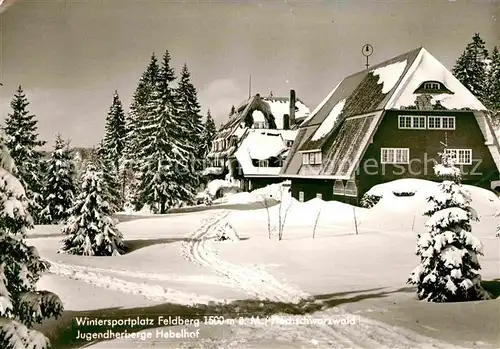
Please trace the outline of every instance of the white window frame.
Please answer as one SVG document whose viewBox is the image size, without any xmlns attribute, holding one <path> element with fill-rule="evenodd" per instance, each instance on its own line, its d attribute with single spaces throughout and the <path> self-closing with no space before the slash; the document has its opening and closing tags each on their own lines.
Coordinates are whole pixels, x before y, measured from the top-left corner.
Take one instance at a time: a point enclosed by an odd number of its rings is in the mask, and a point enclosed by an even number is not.
<svg viewBox="0 0 500 349">
<path fill-rule="evenodd" d="M 302 153 L 302 164 L 305 165 L 318 165 L 322 164 L 322 152 L 320 151 L 318 152 L 312 152 Z"/>
<path fill-rule="evenodd" d="M 437 90 L 440 88 L 440 84 L 436 82 L 427 82 L 425 83 L 424 84 L 424 89 Z"/>
<path fill-rule="evenodd" d="M 409 159 L 410 155 L 409 148 L 381 148 L 381 153 L 380 157 L 382 165 L 383 164 L 409 164 Z"/>
<path fill-rule="evenodd" d="M 455 160 L 455 164 L 460 165 L 472 165 L 472 149 L 446 149 L 446 152 L 452 154 Z"/>
<path fill-rule="evenodd" d="M 299 202 L 304 202 L 304 193 L 303 191 L 299 191 Z"/>
<path fill-rule="evenodd" d="M 431 130 L 455 130 L 456 128 L 456 118 L 453 116 L 428 116 L 427 119 L 427 128 Z M 453 127 L 444 127 L 444 120 L 445 120 L 449 123 L 451 119 L 453 123 Z M 436 128 L 436 121 L 439 120 L 439 124 Z M 432 123 L 431 120 L 435 120 Z M 431 128 L 431 124 L 433 125 Z"/>
<path fill-rule="evenodd" d="M 340 195 L 344 196 L 345 194 L 345 188 L 344 184 L 342 180 L 335 180 L 333 188 L 333 195 Z"/>
<path fill-rule="evenodd" d="M 426 116 L 418 115 L 399 115 L 398 118 L 398 128 L 401 129 L 416 129 L 425 130 L 427 125 L 427 120 Z M 423 121 L 424 126 L 420 126 L 420 121 Z M 410 125 L 411 126 L 406 126 L 407 122 L 408 120 Z M 402 127 L 402 120 L 404 120 L 403 125 Z"/>
<path fill-rule="evenodd" d="M 320 152 L 310 152 L 309 154 L 308 152 L 309 158 L 309 164 L 313 165 L 317 165 L 322 163 L 322 153 Z"/>
<path fill-rule="evenodd" d="M 257 129 L 263 129 L 267 128 L 264 126 L 266 126 L 265 121 L 257 121 L 255 122 L 254 123 L 254 128 Z"/>
<path fill-rule="evenodd" d="M 263 160 L 258 160 L 258 167 L 261 168 L 265 167 L 269 167 L 269 160 L 267 159 Z"/>
<path fill-rule="evenodd" d="M 346 182 L 345 189 L 345 196 L 357 197 L 358 193 L 358 191 L 356 183 L 354 180 L 349 180 Z M 351 188 L 348 187 L 350 186 Z M 352 188 L 353 187 L 355 188 Z"/>
<path fill-rule="evenodd" d="M 302 153 L 302 164 L 305 165 L 309 165 L 309 153 Z"/>
</svg>

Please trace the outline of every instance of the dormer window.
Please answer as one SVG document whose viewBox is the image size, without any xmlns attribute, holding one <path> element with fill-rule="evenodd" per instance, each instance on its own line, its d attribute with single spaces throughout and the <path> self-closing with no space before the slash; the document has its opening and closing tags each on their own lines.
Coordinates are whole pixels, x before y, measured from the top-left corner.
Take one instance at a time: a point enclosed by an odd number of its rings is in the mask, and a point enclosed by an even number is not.
<svg viewBox="0 0 500 349">
<path fill-rule="evenodd" d="M 424 83 L 424 89 L 429 90 L 436 90 L 440 89 L 440 84 L 436 82 L 428 82 Z"/>
<path fill-rule="evenodd" d="M 318 165 L 322 163 L 322 153 L 319 151 L 315 152 L 302 153 L 302 164 L 305 165 Z"/>
<path fill-rule="evenodd" d="M 429 80 L 421 83 L 418 88 L 413 92 L 416 94 L 454 94 L 454 92 L 450 91 L 442 82 L 434 80 Z"/>
<path fill-rule="evenodd" d="M 258 163 L 258 167 L 262 168 L 263 167 L 269 167 L 269 160 L 265 159 L 267 160 L 259 160 Z"/>
</svg>

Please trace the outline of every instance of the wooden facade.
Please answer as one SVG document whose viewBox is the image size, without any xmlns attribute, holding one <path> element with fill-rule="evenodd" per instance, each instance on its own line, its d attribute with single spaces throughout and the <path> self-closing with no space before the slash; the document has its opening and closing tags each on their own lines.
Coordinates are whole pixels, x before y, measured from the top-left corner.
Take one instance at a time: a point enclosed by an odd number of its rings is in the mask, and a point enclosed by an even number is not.
<svg viewBox="0 0 500 349">
<path fill-rule="evenodd" d="M 441 160 L 439 153 L 446 149 L 455 155 L 463 175 L 463 183 L 490 189 L 494 186 L 500 186 L 500 145 L 495 136 L 486 108 L 438 61 L 422 47 L 374 66 L 371 71 L 361 71 L 345 78 L 299 129 L 295 145 L 280 174 L 283 179 L 290 179 L 292 196 L 300 201 L 306 201 L 319 197 L 324 200 L 337 200 L 357 205 L 365 193 L 375 185 L 399 179 L 410 178 L 437 181 L 434 171 L 435 164 Z M 397 70 L 401 77 L 387 90 L 376 73 L 379 68 Z M 337 111 L 335 122 L 329 120 Z"/>
<path fill-rule="evenodd" d="M 451 111 L 391 110 L 385 112 L 381 119 L 380 123 L 357 168 L 353 180 L 357 191 L 356 195 L 334 195 L 335 179 L 307 178 L 292 178 L 292 197 L 308 201 L 319 196 L 324 200 L 335 200 L 357 205 L 365 193 L 375 185 L 403 178 L 415 178 L 433 181 L 438 180 L 433 171 L 434 165 L 440 160 L 439 153 L 443 151 L 442 142 L 446 142 L 449 149 L 458 149 L 471 150 L 471 163 L 457 165 L 462 171 L 464 184 L 474 185 L 486 189 L 491 189 L 491 181 L 497 180 L 500 176 L 498 169 L 488 149 L 485 145 L 485 140 L 472 111 Z M 399 129 L 399 116 L 421 116 L 427 118 L 437 116 L 453 117 L 455 121 L 455 129 Z M 382 148 L 391 149 L 409 149 L 409 160 L 407 164 L 384 164 L 381 160 Z M 346 187 L 348 180 L 339 180 Z"/>
<path fill-rule="evenodd" d="M 462 169 L 464 183 L 490 189 L 490 181 L 499 178 L 499 173 L 491 155 L 485 144 L 485 140 L 474 115 L 471 111 L 442 111 L 398 110 L 386 112 L 373 138 L 373 142 L 369 145 L 356 172 L 356 176 L 359 180 L 359 195 L 361 196 L 373 186 L 382 183 L 403 178 L 415 178 L 429 180 L 437 180 L 433 170 L 435 162 L 440 160 L 438 154 L 444 150 L 441 142 L 446 142 L 449 149 L 470 149 L 472 154 L 471 164 L 464 164 L 456 166 Z M 455 126 L 453 130 L 447 129 L 400 129 L 397 124 L 400 115 L 437 116 L 449 116 L 455 118 Z M 381 148 L 409 148 L 409 163 L 393 165 L 381 163 Z"/>
</svg>

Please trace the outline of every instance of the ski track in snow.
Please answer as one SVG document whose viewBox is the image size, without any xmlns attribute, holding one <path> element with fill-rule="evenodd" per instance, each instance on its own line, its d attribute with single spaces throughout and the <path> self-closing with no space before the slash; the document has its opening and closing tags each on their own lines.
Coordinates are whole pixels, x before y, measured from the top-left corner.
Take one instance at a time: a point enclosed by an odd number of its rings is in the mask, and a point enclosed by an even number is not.
<svg viewBox="0 0 500 349">
<path fill-rule="evenodd" d="M 259 299 L 290 303 L 297 303 L 306 297 L 306 294 L 291 287 L 278 282 L 275 278 L 263 271 L 256 268 L 229 263 L 217 258 L 207 241 L 211 238 L 215 228 L 227 217 L 228 212 L 217 215 L 208 221 L 203 222 L 202 227 L 195 232 L 190 237 L 190 241 L 183 244 L 183 255 L 190 260 L 213 270 L 217 273 L 223 276 L 238 289 L 243 289 L 253 296 Z"/>
<path fill-rule="evenodd" d="M 231 286 L 223 278 L 198 275 L 179 275 L 173 274 L 169 275 L 165 274 L 126 270 L 121 269 L 103 268 L 80 265 L 72 264 L 71 265 L 63 263 L 47 260 L 52 265 L 54 265 L 58 268 L 62 266 L 68 268 L 70 268 L 76 271 L 89 272 L 93 272 L 103 274 L 114 274 L 127 277 L 150 280 L 163 281 L 190 282 L 213 284 L 215 283 L 226 286 Z"/>
<path fill-rule="evenodd" d="M 147 283 L 133 282 L 106 275 L 101 272 L 97 272 L 94 270 L 101 270 L 109 273 L 110 270 L 106 269 L 94 268 L 65 264 L 49 261 L 51 265 L 49 272 L 52 274 L 82 281 L 96 286 L 126 293 L 145 297 L 146 299 L 189 305 L 203 303 L 216 302 L 218 303 L 226 301 L 207 296 L 183 292 L 157 285 Z M 133 276 L 134 272 L 123 272 L 124 275 Z M 162 280 L 158 275 L 152 280 Z M 121 271 L 114 270 L 116 273 Z"/>
<path fill-rule="evenodd" d="M 238 331 L 251 332 L 250 341 L 261 340 L 276 340 L 301 341 L 307 343 L 308 347 L 326 346 L 333 348 L 378 348 L 382 347 L 401 348 L 459 348 L 449 344 L 438 341 L 409 330 L 392 326 L 382 322 L 347 313 L 340 307 L 336 307 L 314 313 L 310 317 L 314 319 L 322 319 L 326 322 L 322 324 L 287 325 L 275 324 L 268 326 L 246 324 L 238 327 Z M 257 267 L 233 264 L 219 259 L 210 246 L 210 241 L 218 227 L 223 224 L 230 212 L 224 212 L 215 215 L 207 221 L 202 221 L 202 226 L 190 236 L 190 241 L 182 244 L 183 248 L 181 252 L 187 259 L 200 265 L 209 268 L 228 279 L 233 286 L 243 290 L 256 299 L 298 304 L 302 300 L 307 300 L 313 297 L 298 289 L 280 282 L 264 270 Z M 356 321 L 355 325 L 330 324 L 328 320 L 355 317 Z M 248 341 L 245 338 L 230 342 L 224 341 L 225 347 L 230 348 Z M 286 318 L 305 318 L 300 315 L 293 315 Z M 242 338 L 241 334 L 235 336 Z"/>
</svg>

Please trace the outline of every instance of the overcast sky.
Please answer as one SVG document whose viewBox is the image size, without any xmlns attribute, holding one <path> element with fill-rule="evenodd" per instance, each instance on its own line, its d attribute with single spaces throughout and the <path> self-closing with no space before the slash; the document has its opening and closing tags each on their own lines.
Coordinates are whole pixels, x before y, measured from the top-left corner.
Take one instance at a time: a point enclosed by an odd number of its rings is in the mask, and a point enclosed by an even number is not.
<svg viewBox="0 0 500 349">
<path fill-rule="evenodd" d="M 372 1 L 178 1 L 156 0 L 145 1 L 123 0 L 17 0 L 0 14 L 0 80 L 4 85 L 0 90 L 1 119 L 10 112 L 9 104 L 18 84 L 22 85 L 31 103 L 30 110 L 38 116 L 40 136 L 51 144 L 55 133 L 60 132 L 76 146 L 95 145 L 103 135 L 104 121 L 111 102 L 113 93 L 116 88 L 127 110 L 132 94 L 152 52 L 161 56 L 166 49 L 170 51 L 177 74 L 184 61 L 189 65 L 204 113 L 209 107 L 219 123 L 225 120 L 232 104 L 238 104 L 248 96 L 248 76 L 252 74 L 252 92 L 267 95 L 271 90 L 275 96 L 287 96 L 290 88 L 296 89 L 298 95 L 312 110 L 344 76 L 363 69 L 365 62 L 360 50 L 364 43 L 370 43 L 375 49 L 370 61 L 374 64 L 422 45 L 450 69 L 475 32 L 479 32 L 490 49 L 495 44 L 500 45 L 500 1 L 473 1 L 456 0 Z"/>
</svg>

